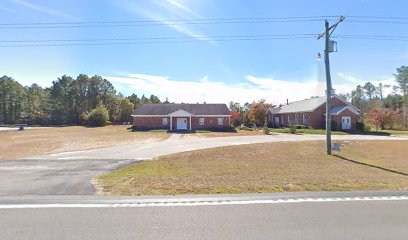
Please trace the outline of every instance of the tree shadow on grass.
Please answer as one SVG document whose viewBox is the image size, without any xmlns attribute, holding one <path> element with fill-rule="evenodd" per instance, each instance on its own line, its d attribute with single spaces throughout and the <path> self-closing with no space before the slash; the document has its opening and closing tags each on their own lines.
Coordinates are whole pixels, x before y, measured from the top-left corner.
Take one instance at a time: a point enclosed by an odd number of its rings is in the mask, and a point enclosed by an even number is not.
<svg viewBox="0 0 408 240">
<path fill-rule="evenodd" d="M 391 169 L 378 166 L 366 163 L 361 162 L 354 160 L 346 158 L 342 156 L 336 155 L 332 155 L 335 157 L 341 160 L 347 161 L 350 162 L 361 165 L 378 169 L 389 172 L 401 175 L 406 176 L 408 177 L 408 173 L 406 173 Z"/>
<path fill-rule="evenodd" d="M 359 135 L 364 135 L 381 136 L 390 136 L 391 134 L 392 133 L 384 132 L 380 132 L 382 131 L 376 132 L 370 132 L 360 131 L 354 130 L 356 131 L 350 131 L 347 133 Z"/>
</svg>

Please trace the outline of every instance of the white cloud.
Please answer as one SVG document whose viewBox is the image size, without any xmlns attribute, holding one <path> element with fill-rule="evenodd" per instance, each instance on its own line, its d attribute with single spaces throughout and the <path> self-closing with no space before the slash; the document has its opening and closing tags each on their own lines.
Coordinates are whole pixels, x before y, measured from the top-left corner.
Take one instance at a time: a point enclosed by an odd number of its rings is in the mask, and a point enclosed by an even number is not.
<svg viewBox="0 0 408 240">
<path fill-rule="evenodd" d="M 340 78 L 349 82 L 350 83 L 337 85 L 335 86 L 337 94 L 338 93 L 344 93 L 351 92 L 358 85 L 363 85 L 368 82 L 370 82 L 376 86 L 377 86 L 381 83 L 385 86 L 391 86 L 389 87 L 384 87 L 383 90 L 383 94 L 386 95 L 392 93 L 392 86 L 395 85 L 395 79 L 391 77 L 381 77 L 377 79 L 373 80 L 365 80 L 348 73 L 340 73 L 340 72 L 336 74 L 340 77 Z"/>
<path fill-rule="evenodd" d="M 187 25 L 180 23 L 168 21 L 168 19 L 188 19 L 201 18 L 199 14 L 198 14 L 189 7 L 186 4 L 176 0 L 156 1 L 153 1 L 146 5 L 139 4 L 135 4 L 134 2 L 126 0 L 119 1 L 117 0 L 110 1 L 115 5 L 121 8 L 126 11 L 139 15 L 151 20 L 156 21 L 169 27 L 181 33 L 199 40 L 214 43 L 212 39 L 207 36 L 199 31 L 191 25 Z"/>
<path fill-rule="evenodd" d="M 122 77 L 104 77 L 114 83 L 121 83 L 127 85 L 136 92 L 147 94 L 154 94 L 165 100 L 166 96 L 170 101 L 190 103 L 200 102 L 217 103 L 227 103 L 230 101 L 234 101 L 242 103 L 255 101 L 261 99 L 265 99 L 274 104 L 284 103 L 288 99 L 291 101 L 300 100 L 314 96 L 324 94 L 324 86 L 315 81 L 295 82 L 291 81 L 277 80 L 270 78 L 260 78 L 252 76 L 247 76 L 244 81 L 238 84 L 229 85 L 223 82 L 216 81 L 212 81 L 206 76 L 197 81 L 179 81 L 173 80 L 166 76 L 157 76 L 142 74 L 129 74 L 128 76 Z"/>
<path fill-rule="evenodd" d="M 184 5 L 180 2 L 176 0 L 165 0 L 173 6 L 192 15 L 194 15 L 198 17 L 199 16 L 195 13 L 189 8 L 185 5 Z"/>
<path fill-rule="evenodd" d="M 37 4 L 31 3 L 33 2 L 29 2 L 22 0 L 10 0 L 17 4 L 21 6 L 29 8 L 33 10 L 34 10 L 51 15 L 52 15 L 65 18 L 72 20 L 77 20 L 77 18 L 73 16 L 66 14 L 50 8 Z"/>
<path fill-rule="evenodd" d="M 359 79 L 352 75 L 351 74 L 338 72 L 337 75 L 341 78 L 345 80 L 350 82 L 355 83 L 360 81 Z"/>
</svg>

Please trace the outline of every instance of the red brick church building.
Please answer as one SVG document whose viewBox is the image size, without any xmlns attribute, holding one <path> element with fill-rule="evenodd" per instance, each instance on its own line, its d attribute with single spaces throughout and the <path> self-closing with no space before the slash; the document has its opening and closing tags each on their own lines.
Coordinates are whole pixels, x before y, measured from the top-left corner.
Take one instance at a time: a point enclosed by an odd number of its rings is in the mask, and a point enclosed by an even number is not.
<svg viewBox="0 0 408 240">
<path fill-rule="evenodd" d="M 317 129 L 325 127 L 326 100 L 326 96 L 322 97 L 318 97 L 299 101 L 291 102 L 279 107 L 270 108 L 267 113 L 268 120 L 269 124 L 275 128 L 284 127 L 288 127 L 292 121 L 297 125 L 304 125 L 304 126 Z M 332 106 L 331 111 L 332 121 L 335 125 L 337 130 L 355 130 L 356 128 L 359 112 L 360 111 L 338 95 L 332 95 Z"/>
</svg>

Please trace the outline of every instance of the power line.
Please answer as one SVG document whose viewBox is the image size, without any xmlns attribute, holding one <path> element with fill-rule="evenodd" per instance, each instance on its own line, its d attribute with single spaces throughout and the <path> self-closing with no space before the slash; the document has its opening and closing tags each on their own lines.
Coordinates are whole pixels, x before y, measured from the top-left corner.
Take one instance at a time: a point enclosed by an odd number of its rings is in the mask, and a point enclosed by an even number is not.
<svg viewBox="0 0 408 240">
<path fill-rule="evenodd" d="M 190 19 L 173 19 L 151 20 L 134 20 L 112 21 L 92 21 L 70 22 L 43 22 L 7 23 L 0 23 L 0 29 L 10 30 L 37 29 L 55 29 L 78 28 L 95 28 L 118 27 L 149 27 L 160 26 L 191 25 L 205 25 L 228 24 L 249 24 L 272 23 L 287 23 L 310 22 L 318 22 L 326 20 L 332 20 L 339 16 L 294 16 L 290 17 L 245 17 L 223 18 L 212 18 Z M 345 16 L 350 19 L 345 22 L 352 23 L 385 24 L 408 24 L 408 18 L 406 17 L 365 16 Z"/>
<path fill-rule="evenodd" d="M 344 17 L 349 18 L 353 18 L 370 19 L 375 19 L 392 20 L 408 20 L 408 17 L 402 17 L 386 16 L 366 16 L 362 15 L 364 16 L 352 15 L 347 15 Z"/>
<path fill-rule="evenodd" d="M 198 40 L 203 40 L 213 42 L 238 41 L 249 41 L 272 40 L 280 40 L 303 39 L 315 39 L 314 36 L 273 36 L 268 37 L 266 36 L 262 37 L 252 36 L 247 36 L 245 37 L 219 38 L 212 39 L 208 38 L 204 39 L 196 39 L 192 38 L 188 39 L 163 40 L 157 39 L 159 40 L 143 41 L 131 41 L 97 42 L 93 42 L 59 43 L 41 43 L 37 44 L 33 43 L 25 44 L 27 43 L 21 44 L 16 44 L 0 45 L 0 48 L 11 48 L 34 47 L 54 47 L 77 46 L 96 46 L 119 45 L 132 45 L 155 44 L 182 43 L 197 42 L 203 42 Z"/>
<path fill-rule="evenodd" d="M 385 21 L 369 20 L 350 20 L 346 22 L 351 23 L 361 23 L 378 24 L 408 24 L 408 21 Z"/>
<path fill-rule="evenodd" d="M 197 19 L 190 19 L 146 20 L 109 21 L 67 22 L 21 23 L 0 23 L 0 29 L 8 29 L 12 30 L 25 29 L 48 29 L 71 28 L 83 28 L 118 27 L 145 27 L 169 25 L 199 25 L 222 24 L 245 24 L 268 23 L 314 22 L 322 21 L 328 18 L 332 18 L 335 16 L 319 16 L 315 17 L 274 17 L 264 18 L 260 17 L 252 18 L 219 18 Z"/>
<path fill-rule="evenodd" d="M 54 47 L 77 46 L 97 46 L 120 45 L 132 45 L 155 44 L 186 43 L 200 42 L 204 41 L 213 42 L 240 41 L 250 41 L 273 40 L 284 40 L 307 39 L 315 39 L 317 34 L 311 33 L 303 33 L 301 34 L 275 34 L 253 35 L 222 35 L 198 38 L 192 37 L 155 37 L 133 38 L 107 38 L 85 39 L 57 39 L 23 40 L 4 40 L 0 41 L 0 48 L 11 48 L 34 47 Z M 343 35 L 336 35 L 331 38 L 340 39 L 372 40 L 394 41 L 408 41 L 408 36 L 376 35 L 359 35 L 345 34 Z"/>
<path fill-rule="evenodd" d="M 70 25 L 93 24 L 105 24 L 128 23 L 151 23 L 174 22 L 189 22 L 222 21 L 246 21 L 269 20 L 318 20 L 338 17 L 336 16 L 294 16 L 290 17 L 244 17 L 222 18 L 209 18 L 187 19 L 171 19 L 149 20 L 134 20 L 112 21 L 89 21 L 67 22 L 40 22 L 6 23 L 0 23 L 0 26 L 9 26 L 20 25 L 18 26 L 27 25 Z"/>
<path fill-rule="evenodd" d="M 0 43 L 38 43 L 61 42 L 99 42 L 122 41 L 140 41 L 159 40 L 170 41 L 192 39 L 190 40 L 198 39 L 193 37 L 189 36 L 184 36 L 182 37 L 149 37 L 127 38 L 101 38 L 79 39 L 42 39 L 20 40 L 0 40 Z M 252 35 L 219 35 L 197 38 L 203 40 L 213 41 L 220 40 L 229 40 L 238 38 L 239 39 L 244 39 L 248 38 L 253 39 L 260 39 L 264 38 L 268 39 L 281 38 L 285 38 L 308 37 L 306 36 L 312 37 L 318 35 L 315 33 L 299 33 L 295 34 L 274 34 Z M 370 35 L 348 34 L 339 34 L 332 37 L 340 39 L 342 38 L 363 39 L 375 39 L 408 40 L 408 36 L 388 35 Z"/>
<path fill-rule="evenodd" d="M 182 37 L 150 37 L 128 38 L 105 38 L 83 39 L 44 39 L 22 40 L 0 40 L 0 43 L 32 43 L 53 42 L 87 42 L 110 41 L 123 41 L 146 40 L 165 40 L 194 39 L 198 39 L 190 36 L 184 36 Z M 214 39 L 226 39 L 243 38 L 241 39 L 248 38 L 261 38 L 288 37 L 311 36 L 315 36 L 315 33 L 302 33 L 298 34 L 275 34 L 253 35 L 220 35 L 198 38 L 201 39 L 205 39 L 209 40 Z"/>
<path fill-rule="evenodd" d="M 352 35 L 342 34 L 344 35 L 339 35 L 333 36 L 333 38 L 342 39 L 348 39 L 367 40 L 374 40 L 393 41 L 408 41 L 408 36 L 389 35 Z"/>
<path fill-rule="evenodd" d="M 0 26 L 0 29 L 14 30 L 23 29 L 55 29 L 78 28 L 96 28 L 119 27 L 145 27 L 164 26 L 168 26 L 191 25 L 205 25 L 228 24 L 247 24 L 270 23 L 282 23 L 313 22 L 317 22 L 325 20 L 323 19 L 311 19 L 307 20 L 267 20 L 245 21 L 206 21 L 192 22 L 194 21 L 188 22 L 156 22 L 143 24 L 135 23 L 111 24 L 106 24 L 84 25 L 46 25 L 24 26 Z"/>
</svg>

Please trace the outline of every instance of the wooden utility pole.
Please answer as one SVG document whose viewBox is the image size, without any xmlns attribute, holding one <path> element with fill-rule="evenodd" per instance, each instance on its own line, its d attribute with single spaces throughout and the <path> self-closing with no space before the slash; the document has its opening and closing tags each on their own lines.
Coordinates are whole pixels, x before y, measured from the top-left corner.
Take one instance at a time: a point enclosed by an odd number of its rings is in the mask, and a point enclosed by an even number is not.
<svg viewBox="0 0 408 240">
<path fill-rule="evenodd" d="M 325 60 L 326 78 L 326 98 L 327 96 L 326 103 L 326 154 L 331 155 L 331 113 L 330 114 L 331 107 L 332 87 L 330 71 L 329 53 L 334 51 L 333 46 L 330 41 L 330 36 L 338 25 L 346 19 L 342 15 L 337 22 L 331 26 L 327 20 L 325 22 L 325 31 L 318 35 L 318 40 L 324 36 L 325 38 L 325 45 L 324 56 Z"/>
</svg>

